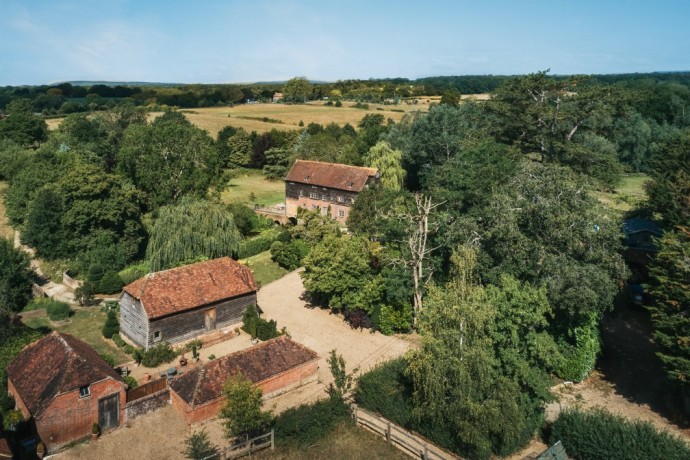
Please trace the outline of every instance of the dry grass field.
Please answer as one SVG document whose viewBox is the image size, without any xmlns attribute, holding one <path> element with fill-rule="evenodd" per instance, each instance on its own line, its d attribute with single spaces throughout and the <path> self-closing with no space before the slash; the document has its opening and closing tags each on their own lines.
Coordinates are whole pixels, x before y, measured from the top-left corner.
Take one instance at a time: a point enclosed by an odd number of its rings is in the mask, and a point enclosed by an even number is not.
<svg viewBox="0 0 690 460">
<path fill-rule="evenodd" d="M 8 187 L 8 183 L 4 181 L 0 181 L 0 238 L 4 238 L 12 240 L 14 239 L 14 231 L 10 225 L 5 211 L 4 195 Z"/>
<path fill-rule="evenodd" d="M 313 122 L 324 125 L 334 122 L 342 126 L 348 123 L 356 127 L 360 120 L 368 113 L 379 113 L 396 121 L 400 120 L 406 112 L 416 111 L 427 112 L 431 103 L 440 103 L 440 96 L 419 96 L 417 104 L 405 103 L 398 105 L 368 104 L 369 109 L 363 109 L 355 108 L 353 102 L 344 102 L 342 107 L 327 106 L 321 101 L 315 101 L 305 104 L 277 104 L 267 103 L 238 105 L 234 107 L 218 107 L 187 109 L 181 110 L 190 121 L 213 136 L 226 126 L 241 127 L 248 131 L 267 132 L 274 128 L 280 130 L 299 129 L 299 122 L 303 122 L 305 126 Z M 463 95 L 462 100 L 485 100 L 489 99 L 489 94 Z M 62 117 L 45 120 L 50 130 L 57 129 L 62 121 Z M 156 119 L 162 112 L 150 112 L 149 120 Z M 262 121 L 264 118 L 281 121 L 275 122 Z"/>
</svg>

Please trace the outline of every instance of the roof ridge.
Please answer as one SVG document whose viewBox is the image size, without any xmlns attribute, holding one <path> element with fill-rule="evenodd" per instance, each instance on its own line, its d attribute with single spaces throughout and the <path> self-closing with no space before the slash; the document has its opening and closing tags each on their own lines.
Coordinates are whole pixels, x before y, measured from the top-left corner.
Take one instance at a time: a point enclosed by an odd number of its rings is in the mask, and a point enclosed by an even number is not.
<svg viewBox="0 0 690 460">
<path fill-rule="evenodd" d="M 206 365 L 201 365 L 200 369 L 194 389 L 193 394 L 192 392 L 191 404 L 192 406 L 196 405 L 195 403 L 197 395 L 200 390 L 201 383 L 204 377 L 205 377 L 206 369 Z"/>
</svg>

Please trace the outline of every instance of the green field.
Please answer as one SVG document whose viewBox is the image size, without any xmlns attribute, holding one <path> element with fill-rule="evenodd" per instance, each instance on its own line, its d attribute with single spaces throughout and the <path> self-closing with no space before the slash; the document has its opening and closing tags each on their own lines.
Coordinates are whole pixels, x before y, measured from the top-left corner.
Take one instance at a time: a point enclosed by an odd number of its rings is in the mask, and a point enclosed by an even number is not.
<svg viewBox="0 0 690 460">
<path fill-rule="evenodd" d="M 633 174 L 628 174 L 623 177 L 615 192 L 611 193 L 607 192 L 596 192 L 595 195 L 599 201 L 613 209 L 624 212 L 628 211 L 646 200 L 646 195 L 644 189 L 645 182 L 649 181 L 650 177 L 644 174 L 638 173 Z"/>
<path fill-rule="evenodd" d="M 38 310 L 34 313 L 31 313 L 28 318 L 22 319 L 25 324 L 33 329 L 46 328 L 60 332 L 70 334 L 84 341 L 90 345 L 100 354 L 111 354 L 115 359 L 116 364 L 121 364 L 132 360 L 132 358 L 106 342 L 102 336 L 101 331 L 106 319 L 106 314 L 101 311 L 97 306 L 92 308 L 76 310 L 66 325 L 52 326 L 46 314 L 45 310 Z"/>
<path fill-rule="evenodd" d="M 272 181 L 265 179 L 261 171 L 255 170 L 242 170 L 234 178 L 229 181 L 227 186 L 221 194 L 221 200 L 225 203 L 238 202 L 248 204 L 257 204 L 267 206 L 279 204 L 284 202 L 284 198 L 285 186 L 283 181 Z"/>
<path fill-rule="evenodd" d="M 260 286 L 264 286 L 269 283 L 285 276 L 288 272 L 287 270 L 281 267 L 271 259 L 270 251 L 266 251 L 242 260 L 248 266 L 253 270 L 254 278 Z"/>
</svg>

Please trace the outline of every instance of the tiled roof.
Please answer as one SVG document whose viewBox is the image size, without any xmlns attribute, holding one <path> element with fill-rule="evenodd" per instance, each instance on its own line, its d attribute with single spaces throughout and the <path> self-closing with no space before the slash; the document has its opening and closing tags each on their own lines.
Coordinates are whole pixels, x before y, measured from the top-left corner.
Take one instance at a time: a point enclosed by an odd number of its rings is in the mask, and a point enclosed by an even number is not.
<svg viewBox="0 0 690 460">
<path fill-rule="evenodd" d="M 318 358 L 317 353 L 293 341 L 286 336 L 282 336 L 262 343 L 256 346 L 217 359 L 183 374 L 170 382 L 170 388 L 174 391 L 188 404 L 193 407 L 209 402 L 221 396 L 224 383 L 231 377 L 239 373 L 254 383 L 260 382 Z"/>
<path fill-rule="evenodd" d="M 88 344 L 68 334 L 53 333 L 25 347 L 7 367 L 7 375 L 20 397 L 34 417 L 38 417 L 56 396 L 105 379 L 109 377 L 122 383 L 122 379 L 116 371 L 104 361 L 98 353 Z"/>
<path fill-rule="evenodd" d="M 149 319 L 152 319 L 180 312 L 256 291 L 257 287 L 250 269 L 228 257 L 206 261 L 150 274 L 124 287 L 124 291 L 140 301 Z"/>
<path fill-rule="evenodd" d="M 286 177 L 286 181 L 295 182 L 337 189 L 357 192 L 361 191 L 369 179 L 377 176 L 378 172 L 377 168 L 372 168 L 352 166 L 341 164 L 301 160 L 297 160 Z"/>
</svg>

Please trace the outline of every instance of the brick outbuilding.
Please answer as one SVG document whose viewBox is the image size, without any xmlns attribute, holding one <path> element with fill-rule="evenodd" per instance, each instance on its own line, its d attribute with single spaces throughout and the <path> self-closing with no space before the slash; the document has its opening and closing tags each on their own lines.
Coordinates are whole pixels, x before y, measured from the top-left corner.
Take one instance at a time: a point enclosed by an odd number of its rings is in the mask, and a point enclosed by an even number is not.
<svg viewBox="0 0 690 460">
<path fill-rule="evenodd" d="M 126 400 L 126 384 L 114 369 L 105 362 L 91 346 L 69 334 L 53 333 L 25 347 L 7 367 L 8 389 L 25 418 L 34 426 L 37 434 L 46 445 L 49 453 L 69 443 L 91 435 L 93 423 L 99 423 L 102 431 L 117 428 L 123 419 Z"/>
<path fill-rule="evenodd" d="M 269 398 L 312 381 L 316 378 L 319 357 L 316 352 L 297 343 L 285 336 L 281 336 L 247 349 L 217 359 L 173 379 L 169 384 L 172 404 L 188 423 L 198 423 L 216 416 L 225 402 L 222 392 L 225 382 L 234 375 L 241 374 L 263 390 L 264 398 Z"/>
</svg>

